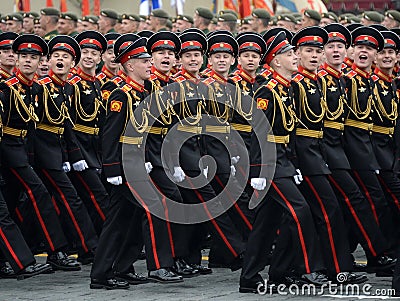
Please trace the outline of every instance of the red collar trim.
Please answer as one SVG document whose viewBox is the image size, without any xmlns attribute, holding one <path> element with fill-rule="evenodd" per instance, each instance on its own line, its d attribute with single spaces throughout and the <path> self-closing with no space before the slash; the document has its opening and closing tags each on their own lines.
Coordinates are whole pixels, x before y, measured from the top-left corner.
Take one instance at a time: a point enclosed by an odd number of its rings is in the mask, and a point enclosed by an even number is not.
<svg viewBox="0 0 400 301">
<path fill-rule="evenodd" d="M 223 77 L 219 74 L 217 73 L 213 70 L 211 70 L 211 72 L 209 76 L 216 80 L 217 81 L 221 83 L 225 84 L 227 83 L 227 79 Z"/>
<path fill-rule="evenodd" d="M 359 74 L 360 76 L 368 79 L 370 77 L 371 73 L 369 73 L 360 69 L 353 63 L 352 67 L 351 65 L 352 71 L 353 69 L 356 73 L 357 71 L 358 76 Z"/>
<path fill-rule="evenodd" d="M 140 92 L 143 92 L 144 90 L 144 86 L 138 83 L 129 77 L 128 75 L 121 71 L 119 74 L 120 77 L 129 85 L 134 89 Z"/>
<path fill-rule="evenodd" d="M 288 80 L 283 77 L 278 73 L 275 71 L 274 70 L 272 77 L 276 80 L 281 84 L 285 86 L 285 87 L 289 87 L 291 82 L 291 80 Z"/>
<path fill-rule="evenodd" d="M 376 67 L 373 73 L 375 74 L 381 79 L 387 82 L 391 83 L 394 78 L 393 76 L 388 75 L 384 73 L 377 67 Z"/>
<path fill-rule="evenodd" d="M 32 80 L 28 79 L 25 75 L 21 73 L 19 69 L 18 68 L 15 74 L 15 75 L 21 83 L 26 85 L 28 86 L 32 86 L 34 81 L 37 79 L 37 75 L 35 74 Z"/>
<path fill-rule="evenodd" d="M 255 82 L 255 78 L 254 78 L 250 75 L 244 70 L 240 68 L 238 74 L 244 79 L 248 82 L 252 84 Z"/>
<path fill-rule="evenodd" d="M 198 81 L 199 83 L 200 78 L 198 77 L 193 76 L 193 74 L 192 74 L 183 68 L 182 68 L 180 72 L 180 75 L 184 76 L 187 79 L 197 83 Z"/>
<path fill-rule="evenodd" d="M 329 65 L 325 62 L 322 67 L 325 70 L 331 75 L 339 79 L 342 75 L 342 72 L 337 70 Z"/>
<path fill-rule="evenodd" d="M 344 63 L 349 67 L 351 67 L 353 65 L 353 61 L 347 57 L 344 59 Z"/>
<path fill-rule="evenodd" d="M 300 65 L 298 68 L 298 72 L 302 74 L 304 76 L 313 80 L 317 80 L 317 74 L 315 73 L 310 72 L 307 70 L 303 68 L 304 67 Z"/>
<path fill-rule="evenodd" d="M 107 77 L 108 78 L 110 79 L 116 75 L 110 71 L 110 70 L 105 67 L 107 66 L 103 66 L 102 71 Z"/>
<path fill-rule="evenodd" d="M 168 82 L 169 80 L 169 75 L 167 75 L 164 73 L 160 71 L 153 66 L 152 65 L 151 72 L 153 74 L 159 79 L 165 82 Z"/>
<path fill-rule="evenodd" d="M 63 86 L 65 85 L 66 81 L 61 80 L 57 75 L 56 76 L 52 70 L 49 70 L 48 76 L 51 78 L 54 83 L 58 85 Z"/>
<path fill-rule="evenodd" d="M 94 76 L 92 76 L 84 72 L 83 72 L 81 68 L 78 68 L 76 72 L 76 74 L 80 76 L 83 80 L 94 82 L 96 79 L 96 77 Z"/>
<path fill-rule="evenodd" d="M 9 73 L 5 70 L 1 68 L 0 69 L 0 75 L 4 78 L 8 78 L 12 76 L 13 75 Z"/>
</svg>

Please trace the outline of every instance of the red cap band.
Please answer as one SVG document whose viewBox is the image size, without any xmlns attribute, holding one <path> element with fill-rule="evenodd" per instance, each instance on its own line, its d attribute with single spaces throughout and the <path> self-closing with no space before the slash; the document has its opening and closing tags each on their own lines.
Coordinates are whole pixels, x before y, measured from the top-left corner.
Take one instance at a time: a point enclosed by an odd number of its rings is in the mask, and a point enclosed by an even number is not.
<svg viewBox="0 0 400 301">
<path fill-rule="evenodd" d="M 183 49 L 187 47 L 192 47 L 194 46 L 202 48 L 202 44 L 200 42 L 196 41 L 187 41 L 183 43 L 182 42 L 182 46 L 181 48 Z"/>
<path fill-rule="evenodd" d="M 261 53 L 261 46 L 254 42 L 246 42 L 242 44 L 241 44 L 239 48 L 241 51 L 244 48 L 253 47 L 260 51 Z"/>
<path fill-rule="evenodd" d="M 87 39 L 83 39 L 79 44 L 80 45 L 89 44 L 93 44 L 97 46 L 101 49 L 102 49 L 102 45 L 101 44 L 98 40 L 89 38 L 85 38 Z"/>
<path fill-rule="evenodd" d="M 222 43 L 216 43 L 210 47 L 210 52 L 215 49 L 221 48 L 225 48 L 228 49 L 233 52 L 233 48 L 230 44 L 221 42 Z"/>
<path fill-rule="evenodd" d="M 396 47 L 396 44 L 394 40 L 390 39 L 385 39 L 384 41 L 385 45 L 388 44 L 392 46 Z"/>
<path fill-rule="evenodd" d="M 145 46 L 141 46 L 141 47 L 136 48 L 129 52 L 124 55 L 120 60 L 121 64 L 123 64 L 129 60 L 130 58 L 131 60 L 131 56 L 141 53 L 146 53 L 147 51 L 146 47 Z"/>
<path fill-rule="evenodd" d="M 345 41 L 346 41 L 346 37 L 341 33 L 337 32 L 329 32 L 328 35 L 329 39 L 333 39 L 336 38 L 341 39 Z"/>
<path fill-rule="evenodd" d="M 277 52 L 285 46 L 289 44 L 289 42 L 285 39 L 276 46 L 275 47 L 266 57 L 266 63 L 268 63 L 269 64 Z"/>
<path fill-rule="evenodd" d="M 68 44 L 64 43 L 58 43 L 53 46 L 53 51 L 59 49 L 65 48 L 68 49 L 75 57 L 75 49 L 74 51 L 73 47 Z"/>
<path fill-rule="evenodd" d="M 43 53 L 43 51 L 41 47 L 37 44 L 33 43 L 23 43 L 19 45 L 18 50 L 19 51 L 23 49 L 33 49 L 38 51 L 42 53 Z"/>
<path fill-rule="evenodd" d="M 0 41 L 0 47 L 3 46 L 11 45 L 9 46 L 11 46 L 13 42 L 13 40 L 2 40 L 4 41 Z"/>
<path fill-rule="evenodd" d="M 161 40 L 156 42 L 152 45 L 151 50 L 152 50 L 157 47 L 160 47 L 166 45 L 164 46 L 168 45 L 173 47 L 174 49 L 175 47 L 175 45 L 173 41 L 169 40 Z"/>
<path fill-rule="evenodd" d="M 310 42 L 318 42 L 323 43 L 323 38 L 316 36 L 305 36 L 301 38 L 297 41 L 297 46 L 298 46 L 303 43 Z"/>
<path fill-rule="evenodd" d="M 366 41 L 371 42 L 377 46 L 379 45 L 377 40 L 373 37 L 368 35 L 361 35 L 357 37 L 356 37 L 354 41 L 355 45 L 358 42 Z"/>
</svg>

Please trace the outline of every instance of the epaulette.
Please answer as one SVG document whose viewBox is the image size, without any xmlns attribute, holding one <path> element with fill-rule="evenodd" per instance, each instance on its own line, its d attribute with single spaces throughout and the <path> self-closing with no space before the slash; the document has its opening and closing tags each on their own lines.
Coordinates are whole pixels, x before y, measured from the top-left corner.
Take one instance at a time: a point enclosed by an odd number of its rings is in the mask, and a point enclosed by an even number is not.
<svg viewBox="0 0 400 301">
<path fill-rule="evenodd" d="M 39 79 L 38 82 L 40 85 L 45 85 L 52 82 L 51 78 L 47 76 L 46 77 Z"/>
<path fill-rule="evenodd" d="M 153 80 L 157 79 L 157 76 L 153 74 L 151 74 L 149 80 Z"/>
<path fill-rule="evenodd" d="M 357 75 L 357 72 L 353 70 L 352 70 L 348 72 L 345 76 L 351 79 L 352 78 Z"/>
<path fill-rule="evenodd" d="M 112 81 L 113 82 L 118 86 L 120 82 L 121 83 L 123 81 L 121 77 L 117 76 L 113 78 Z"/>
<path fill-rule="evenodd" d="M 237 74 L 231 77 L 229 78 L 236 83 L 240 81 L 241 79 L 242 81 L 242 77 L 239 75 Z"/>
<path fill-rule="evenodd" d="M 321 77 L 323 77 L 329 73 L 325 70 L 323 69 L 322 69 L 318 72 L 318 76 Z"/>
<path fill-rule="evenodd" d="M 176 77 L 175 76 L 174 80 L 179 83 L 184 82 L 186 79 L 184 76 L 180 75 Z"/>
<path fill-rule="evenodd" d="M 96 75 L 96 78 L 101 81 L 102 80 L 106 77 L 106 74 L 102 72 L 100 72 L 100 73 Z"/>
<path fill-rule="evenodd" d="M 271 90 L 279 83 L 274 79 L 272 79 L 266 84 L 266 88 L 267 88 Z"/>
<path fill-rule="evenodd" d="M 212 70 L 210 69 L 206 69 L 202 71 L 201 74 L 201 75 L 209 77 L 210 73 L 211 75 Z"/>
<path fill-rule="evenodd" d="M 303 79 L 305 77 L 303 75 L 299 74 L 298 74 L 292 79 L 297 83 Z"/>
<path fill-rule="evenodd" d="M 122 90 L 125 92 L 127 92 L 133 89 L 132 88 L 129 84 L 128 84 L 126 84 L 122 86 L 121 89 Z"/>
<path fill-rule="evenodd" d="M 14 85 L 18 83 L 19 81 L 17 77 L 13 77 L 4 82 L 9 86 L 9 87 Z"/>
<path fill-rule="evenodd" d="M 79 82 L 81 79 L 79 76 L 75 76 L 68 81 L 69 84 L 73 85 Z"/>
<path fill-rule="evenodd" d="M 209 85 L 214 82 L 216 81 L 212 78 L 210 77 L 208 78 L 203 81 L 204 84 Z"/>
<path fill-rule="evenodd" d="M 347 67 L 348 67 L 346 63 L 342 63 L 341 67 L 342 69 L 342 70 L 346 68 Z"/>
<path fill-rule="evenodd" d="M 239 68 L 238 70 L 237 68 L 232 74 L 232 76 L 238 75 L 240 72 Z"/>
<path fill-rule="evenodd" d="M 259 75 L 263 76 L 265 78 L 269 77 L 272 73 L 270 70 L 266 69 L 262 71 Z"/>
<path fill-rule="evenodd" d="M 371 74 L 371 79 L 375 82 L 380 78 L 375 74 L 373 74 L 372 76 Z"/>
</svg>

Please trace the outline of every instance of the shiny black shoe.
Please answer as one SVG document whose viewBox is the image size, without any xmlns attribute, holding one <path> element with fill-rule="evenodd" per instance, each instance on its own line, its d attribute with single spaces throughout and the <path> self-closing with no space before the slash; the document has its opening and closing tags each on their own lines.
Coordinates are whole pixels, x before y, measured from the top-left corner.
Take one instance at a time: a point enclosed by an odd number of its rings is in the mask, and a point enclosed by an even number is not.
<svg viewBox="0 0 400 301">
<path fill-rule="evenodd" d="M 383 255 L 384 256 L 379 256 L 373 259 L 368 260 L 366 271 L 369 273 L 373 273 L 384 272 L 389 271 L 393 269 L 395 265 L 397 260 L 391 257 Z"/>
<path fill-rule="evenodd" d="M 162 268 L 157 270 L 151 271 L 148 272 L 148 277 L 149 281 L 163 283 L 176 283 L 183 282 L 183 278 L 181 276 L 177 275 L 169 269 Z"/>
<path fill-rule="evenodd" d="M 47 264 L 36 263 L 26 267 L 22 270 L 17 273 L 16 276 L 17 280 L 21 280 L 25 279 L 41 274 L 47 274 L 52 272 L 52 268 L 51 265 Z"/>
<path fill-rule="evenodd" d="M 368 281 L 368 277 L 365 275 L 357 273 L 349 272 L 342 272 L 338 274 L 333 281 L 334 283 L 341 284 L 360 284 L 365 282 Z"/>
<path fill-rule="evenodd" d="M 257 294 L 263 291 L 265 291 L 266 287 L 265 286 L 265 282 L 261 281 L 259 281 L 252 284 L 240 285 L 239 288 L 239 292 L 242 293 L 250 293 Z"/>
<path fill-rule="evenodd" d="M 128 289 L 129 287 L 129 283 L 126 281 L 120 281 L 113 278 L 105 280 L 100 280 L 92 279 L 90 284 L 90 288 L 93 289 L 105 289 L 109 290 L 120 289 Z"/>
<path fill-rule="evenodd" d="M 1 264 L 0 269 L 0 278 L 9 279 L 16 278 L 16 274 L 14 273 L 13 269 L 5 264 Z"/>
<path fill-rule="evenodd" d="M 202 265 L 196 264 L 190 264 L 190 266 L 194 269 L 198 270 L 201 275 L 205 275 L 210 274 L 212 273 L 212 269 L 208 267 Z"/>
<path fill-rule="evenodd" d="M 367 264 L 361 263 L 354 261 L 353 264 L 353 270 L 356 272 L 366 272 L 367 266 Z"/>
<path fill-rule="evenodd" d="M 79 254 L 77 258 L 77 261 L 83 265 L 87 265 L 93 263 L 95 254 L 91 251 L 90 251 L 83 254 Z"/>
<path fill-rule="evenodd" d="M 51 265 L 54 271 L 55 270 L 74 271 L 78 271 L 82 269 L 79 263 L 74 259 L 69 257 L 63 252 L 55 252 L 57 253 L 49 254 L 47 258 L 47 263 Z"/>
<path fill-rule="evenodd" d="M 328 283 L 328 279 L 326 275 L 320 272 L 314 272 L 312 273 L 300 275 L 300 279 L 305 281 L 310 284 L 314 284 L 316 286 L 321 286 Z"/>
<path fill-rule="evenodd" d="M 133 285 L 144 284 L 149 282 L 148 278 L 142 275 L 140 275 L 134 272 L 122 273 L 115 272 L 114 274 L 116 279 L 119 280 L 126 281 L 130 284 Z"/>
<path fill-rule="evenodd" d="M 188 278 L 200 275 L 199 271 L 198 270 L 193 268 L 189 265 L 182 259 L 175 259 L 174 264 L 174 265 L 171 269 L 172 271 L 178 275 L 182 276 L 184 278 Z"/>
</svg>

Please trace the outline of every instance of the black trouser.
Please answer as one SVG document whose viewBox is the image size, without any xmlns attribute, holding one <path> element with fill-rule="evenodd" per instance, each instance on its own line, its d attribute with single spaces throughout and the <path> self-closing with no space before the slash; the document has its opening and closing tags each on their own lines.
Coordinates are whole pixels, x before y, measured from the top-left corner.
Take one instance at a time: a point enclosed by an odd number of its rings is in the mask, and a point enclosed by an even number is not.
<svg viewBox="0 0 400 301">
<path fill-rule="evenodd" d="M 7 183 L 4 190 L 5 194 L 4 195 L 10 212 L 13 212 L 17 206 L 21 190 L 25 191 L 29 201 L 32 203 L 34 215 L 47 246 L 48 250 L 52 252 L 57 251 L 67 246 L 67 242 L 65 237 L 59 220 L 53 205 L 50 195 L 42 181 L 30 165 L 25 167 L 9 168 L 5 168 L 3 174 Z"/>
<path fill-rule="evenodd" d="M 87 210 L 82 201 L 78 196 L 76 191 L 69 178 L 65 172 L 60 170 L 38 169 L 38 173 L 47 188 L 59 203 L 58 207 L 60 210 L 60 215 L 72 235 L 73 241 L 75 243 L 81 248 L 82 254 L 97 248 L 98 238 L 92 222 L 90 218 Z"/>
<path fill-rule="evenodd" d="M 326 266 L 329 276 L 334 277 L 339 273 L 345 271 L 352 271 L 353 267 L 353 261 L 350 252 L 348 240 L 346 233 L 346 229 L 341 209 L 338 201 L 326 175 L 313 175 L 311 176 L 304 176 L 304 180 L 300 186 L 300 188 L 310 207 L 312 212 L 321 244 L 322 252 L 323 252 Z"/>
<path fill-rule="evenodd" d="M 390 208 L 376 174 L 374 171 L 362 170 L 364 171 L 357 170 L 353 170 L 353 175 L 356 182 L 359 186 L 364 195 L 368 201 L 369 205 L 372 210 L 375 221 L 379 224 L 381 231 L 389 244 L 389 247 L 393 247 L 394 240 L 394 236 L 392 214 L 390 211 Z"/>
<path fill-rule="evenodd" d="M 105 280 L 113 277 L 113 264 L 119 259 L 118 271 L 125 271 L 129 269 L 140 253 L 141 248 L 138 247 L 143 241 L 145 246 L 147 265 L 148 270 L 171 267 L 173 264 L 171 253 L 171 249 L 168 242 L 168 235 L 166 232 L 165 222 L 161 219 L 154 217 L 147 209 L 147 198 L 154 197 L 150 190 L 145 186 L 143 182 L 132 188 L 134 195 L 131 191 L 127 183 L 112 187 L 110 198 L 110 205 L 101 235 L 91 272 L 91 279 Z M 120 250 L 124 246 L 134 246 L 125 250 Z M 137 251 L 133 254 L 127 254 L 127 251 Z"/>
<path fill-rule="evenodd" d="M 255 210 L 255 218 L 248 242 L 242 269 L 241 282 L 247 283 L 251 283 L 259 279 L 258 273 L 264 269 L 266 264 L 265 259 L 268 252 L 270 251 L 275 238 L 277 229 L 279 228 L 279 234 L 271 266 L 269 270 L 270 278 L 277 280 L 288 274 L 293 270 L 300 274 L 310 273 L 321 270 L 324 268 L 321 256 L 320 247 L 315 241 L 317 235 L 313 221 L 312 214 L 309 206 L 291 178 L 278 178 L 273 180 L 267 194 Z"/>
<path fill-rule="evenodd" d="M 400 296 L 400 251 L 398 248 L 397 253 L 397 260 L 396 265 L 394 271 L 392 282 L 392 288 L 396 289 L 395 290 L 396 296 Z"/>
<path fill-rule="evenodd" d="M 78 194 L 82 200 L 86 207 L 94 226 L 96 230 L 97 235 L 100 235 L 108 208 L 110 203 L 108 194 L 104 186 L 99 173 L 93 168 L 89 168 L 79 172 L 73 171 L 69 173 L 69 177 L 75 188 Z"/>
<path fill-rule="evenodd" d="M 17 272 L 29 265 L 35 263 L 35 259 L 32 253 L 24 239 L 18 227 L 14 222 L 10 216 L 6 203 L 1 192 L 0 193 L 0 252 L 4 255 L 5 259 L 9 262 L 14 272 Z"/>
<path fill-rule="evenodd" d="M 345 221 L 349 223 L 351 233 L 354 233 L 357 240 L 366 252 L 367 258 L 375 257 L 383 253 L 387 249 L 388 245 L 381 232 L 378 225 L 375 220 L 370 206 L 352 177 L 347 170 L 331 170 L 332 174 L 328 176 L 329 181 L 334 189 L 338 200 L 341 201 L 345 215 Z"/>
</svg>

